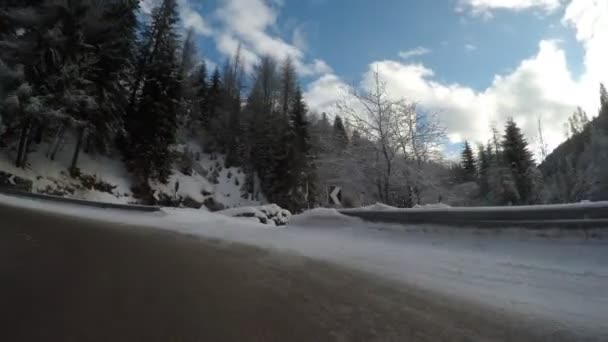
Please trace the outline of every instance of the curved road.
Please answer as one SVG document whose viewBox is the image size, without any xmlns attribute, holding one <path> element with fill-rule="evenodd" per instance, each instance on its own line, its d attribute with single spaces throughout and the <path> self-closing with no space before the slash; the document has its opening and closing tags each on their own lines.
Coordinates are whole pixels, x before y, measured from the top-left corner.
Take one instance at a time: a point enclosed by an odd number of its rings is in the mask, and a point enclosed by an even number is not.
<svg viewBox="0 0 608 342">
<path fill-rule="evenodd" d="M 541 329 L 537 324 L 502 312 L 451 299 L 393 282 L 379 280 L 364 273 L 292 255 L 192 236 L 143 228 L 121 226 L 13 207 L 0 205 L 0 339 L 7 341 L 342 341 L 539 341 L 581 340 L 583 336 L 571 336 L 568 331 Z"/>
</svg>

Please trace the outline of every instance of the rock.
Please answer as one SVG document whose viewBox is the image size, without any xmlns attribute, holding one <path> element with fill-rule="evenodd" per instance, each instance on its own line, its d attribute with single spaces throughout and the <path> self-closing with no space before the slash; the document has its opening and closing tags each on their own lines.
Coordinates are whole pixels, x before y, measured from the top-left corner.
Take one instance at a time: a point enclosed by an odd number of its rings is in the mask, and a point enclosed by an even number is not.
<svg viewBox="0 0 608 342">
<path fill-rule="evenodd" d="M 203 205 L 203 203 L 198 202 L 195 200 L 189 197 L 185 197 L 182 201 L 182 203 L 181 203 L 184 207 L 196 209 L 200 209 Z"/>
<path fill-rule="evenodd" d="M 209 198 L 207 198 L 203 204 L 212 212 L 224 210 L 225 208 L 225 206 L 221 203 L 217 202 L 211 197 Z"/>
</svg>

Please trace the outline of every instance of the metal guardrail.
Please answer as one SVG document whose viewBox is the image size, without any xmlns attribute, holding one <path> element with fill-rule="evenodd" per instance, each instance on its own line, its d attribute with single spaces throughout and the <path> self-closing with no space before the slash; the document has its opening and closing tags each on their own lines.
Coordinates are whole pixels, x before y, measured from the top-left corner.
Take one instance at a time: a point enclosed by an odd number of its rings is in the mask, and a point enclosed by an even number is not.
<svg viewBox="0 0 608 342">
<path fill-rule="evenodd" d="M 595 203 L 555 205 L 506 207 L 449 208 L 425 209 L 394 209 L 375 211 L 370 210 L 352 209 L 340 210 L 342 214 L 357 217 L 367 221 L 403 224 L 434 224 L 456 226 L 497 227 L 564 228 L 608 228 L 608 202 L 593 202 Z"/>
<path fill-rule="evenodd" d="M 0 194 L 4 194 L 8 195 L 33 199 L 42 200 L 65 203 L 74 204 L 82 206 L 93 207 L 107 209 L 114 209 L 147 212 L 155 212 L 160 211 L 160 207 L 156 206 L 135 205 L 127 204 L 120 204 L 104 202 L 84 200 L 51 195 L 27 192 L 1 187 L 0 188 Z"/>
</svg>

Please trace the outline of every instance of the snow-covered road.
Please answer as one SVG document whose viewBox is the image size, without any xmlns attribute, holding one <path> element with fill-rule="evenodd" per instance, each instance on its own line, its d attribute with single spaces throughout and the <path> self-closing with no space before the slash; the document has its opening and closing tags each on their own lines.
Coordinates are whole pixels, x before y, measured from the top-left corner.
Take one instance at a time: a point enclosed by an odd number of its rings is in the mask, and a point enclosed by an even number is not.
<svg viewBox="0 0 608 342">
<path fill-rule="evenodd" d="M 346 266 L 452 297 L 480 304 L 496 310 L 508 312 L 585 336 L 608 336 L 608 242 L 605 235 L 588 240 L 584 234 L 552 232 L 541 237 L 535 232 L 519 230 L 496 231 L 417 226 L 407 227 L 365 223 L 357 219 L 345 217 L 330 210 L 319 210 L 295 217 L 289 227 L 275 228 L 194 210 L 168 209 L 152 214 L 93 209 L 0 196 L 0 203 L 121 224 L 168 229 L 209 238 L 215 238 L 285 251 Z"/>
</svg>

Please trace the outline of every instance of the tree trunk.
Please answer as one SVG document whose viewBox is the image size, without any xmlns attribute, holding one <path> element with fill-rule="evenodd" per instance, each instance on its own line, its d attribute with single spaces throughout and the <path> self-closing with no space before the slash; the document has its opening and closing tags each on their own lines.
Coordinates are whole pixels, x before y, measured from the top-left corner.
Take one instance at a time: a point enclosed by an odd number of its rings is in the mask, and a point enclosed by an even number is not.
<svg viewBox="0 0 608 342">
<path fill-rule="evenodd" d="M 25 146 L 24 153 L 22 157 L 22 162 L 20 163 L 24 166 L 24 168 L 27 163 L 28 155 L 29 155 L 30 147 L 33 141 L 35 140 L 37 134 L 38 133 L 33 131 L 32 127 L 30 127 L 30 128 Z"/>
<path fill-rule="evenodd" d="M 40 123 L 39 123 L 36 130 L 35 139 L 36 144 L 40 144 L 42 141 L 42 139 L 44 131 L 44 125 Z"/>
<path fill-rule="evenodd" d="M 66 128 L 66 125 L 62 124 L 58 131 L 51 147 L 49 158 L 52 160 L 55 160 L 55 158 L 64 136 Z"/>
<path fill-rule="evenodd" d="M 18 148 L 17 158 L 15 163 L 16 167 L 24 167 L 24 157 L 27 152 L 26 149 L 27 142 L 29 135 L 29 130 L 31 123 L 31 118 L 26 118 L 23 123 L 20 134 L 20 138 Z"/>
<path fill-rule="evenodd" d="M 93 135 L 91 134 L 87 134 L 87 136 L 85 140 L 84 152 L 89 154 L 92 151 L 94 142 L 93 141 Z M 97 152 L 99 152 L 98 150 Z"/>
<path fill-rule="evenodd" d="M 84 139 L 85 133 L 85 128 L 80 128 L 78 135 L 77 141 L 74 152 L 70 168 L 70 173 L 73 178 L 77 175 L 77 164 L 80 151 L 82 143 Z"/>
</svg>

